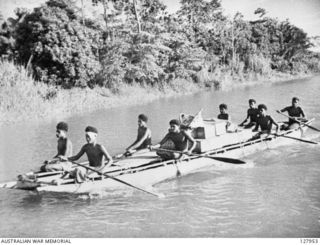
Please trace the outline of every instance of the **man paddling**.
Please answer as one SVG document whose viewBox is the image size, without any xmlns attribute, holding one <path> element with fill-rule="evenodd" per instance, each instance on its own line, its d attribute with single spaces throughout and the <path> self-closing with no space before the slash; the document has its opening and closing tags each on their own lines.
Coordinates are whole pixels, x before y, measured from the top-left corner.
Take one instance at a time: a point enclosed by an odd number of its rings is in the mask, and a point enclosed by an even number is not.
<svg viewBox="0 0 320 245">
<path fill-rule="evenodd" d="M 297 128 L 300 126 L 298 122 L 299 121 L 305 121 L 305 117 L 306 117 L 303 111 L 299 105 L 299 98 L 295 97 L 293 97 L 292 100 L 292 105 L 284 108 L 279 111 L 278 109 L 277 111 L 278 113 L 287 112 L 289 113 L 287 114 L 291 117 L 286 125 L 284 125 L 283 129 L 286 130 Z"/>
<path fill-rule="evenodd" d="M 69 140 L 67 136 L 68 128 L 68 124 L 64 122 L 59 122 L 56 127 L 56 136 L 58 139 L 57 149 L 57 153 L 53 158 L 53 160 L 47 161 L 45 161 L 43 166 L 41 166 L 40 170 L 44 172 L 63 171 L 69 171 L 71 167 L 71 163 L 65 160 L 72 155 L 72 143 L 70 139 Z"/>
<path fill-rule="evenodd" d="M 166 160 L 175 159 L 181 159 L 183 155 L 184 154 L 178 153 L 165 151 L 165 148 L 166 149 L 174 151 L 184 152 L 187 154 L 191 154 L 196 145 L 196 141 L 194 139 L 191 135 L 189 131 L 185 130 L 181 130 L 180 125 L 180 121 L 176 119 L 174 119 L 169 122 L 170 127 L 169 131 L 166 135 L 161 141 L 160 143 L 160 147 L 157 151 L 157 155 L 159 155 L 162 159 Z M 154 149 L 158 146 L 152 146 L 151 149 Z M 164 150 L 161 150 L 161 148 L 164 149 Z"/>
<path fill-rule="evenodd" d="M 68 158 L 69 161 L 75 161 L 79 159 L 86 152 L 89 162 L 89 166 L 95 169 L 95 170 L 103 173 L 106 168 L 111 165 L 113 161 L 111 157 L 103 145 L 97 143 L 97 137 L 98 131 L 95 127 L 89 126 L 85 128 L 85 135 L 87 143 L 83 146 L 78 154 L 74 156 Z M 70 172 L 70 177 L 75 178 L 77 183 L 81 183 L 85 181 L 88 176 L 93 172 L 82 167 L 77 167 L 74 171 Z M 105 165 L 104 157 L 108 161 Z"/>
<path fill-rule="evenodd" d="M 146 115 L 142 114 L 141 113 L 138 117 L 138 131 L 137 138 L 126 150 L 125 155 L 127 155 L 127 156 L 133 153 L 134 151 L 138 150 L 147 149 L 150 145 L 151 147 L 151 131 L 147 126 L 148 118 Z"/>
<path fill-rule="evenodd" d="M 259 130 L 260 127 L 260 131 L 261 130 L 257 136 L 254 137 L 260 136 L 264 134 L 270 134 L 272 129 L 272 125 L 276 125 L 276 129 L 277 133 L 279 130 L 279 126 L 277 122 L 269 115 L 267 115 L 267 106 L 263 104 L 259 104 L 261 105 L 258 105 L 259 116 L 257 119 L 257 123 L 253 131 L 255 132 Z"/>
<path fill-rule="evenodd" d="M 245 120 L 240 124 L 238 125 L 245 128 L 250 128 L 256 125 L 257 119 L 257 118 L 259 114 L 258 108 L 256 106 L 256 101 L 253 99 L 249 99 L 249 109 L 247 111 L 247 116 Z M 249 120 L 249 123 L 245 124 L 248 120 Z"/>
</svg>

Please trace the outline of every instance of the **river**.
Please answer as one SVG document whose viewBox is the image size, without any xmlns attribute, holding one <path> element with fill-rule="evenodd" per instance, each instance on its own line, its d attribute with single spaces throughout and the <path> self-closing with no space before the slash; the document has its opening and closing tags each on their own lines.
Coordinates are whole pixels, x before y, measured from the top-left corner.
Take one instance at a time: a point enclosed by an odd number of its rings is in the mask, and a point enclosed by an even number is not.
<svg viewBox="0 0 320 245">
<path fill-rule="evenodd" d="M 223 168 L 211 167 L 180 178 L 167 181 L 155 185 L 156 190 L 165 194 L 166 198 L 158 199 L 135 190 L 102 193 L 97 197 L 46 194 L 38 195 L 23 191 L 0 189 L 0 237 L 100 237 L 104 238 L 123 237 L 282 237 L 320 237 L 320 147 L 292 140 L 292 144 L 264 151 L 250 156 L 245 159 L 255 162 L 252 168 Z M 228 104 L 233 121 L 240 122 L 245 118 L 248 98 L 255 98 L 257 102 L 266 104 L 270 114 L 280 121 L 286 119 L 274 111 L 290 104 L 293 96 L 299 97 L 303 108 L 308 117 L 318 119 L 312 125 L 320 129 L 320 108 L 319 104 L 320 84 L 320 76 L 312 78 L 271 84 L 260 85 L 235 89 L 228 91 L 203 92 L 187 96 L 162 99 L 143 105 L 104 110 L 64 119 L 69 123 L 69 134 L 74 146 L 75 154 L 85 142 L 84 129 L 87 125 L 97 126 L 99 132 L 98 141 L 103 144 L 112 155 L 120 153 L 135 139 L 137 128 L 137 114 L 144 113 L 148 115 L 154 143 L 158 142 L 167 131 L 169 120 L 178 116 L 180 112 L 194 114 L 202 108 L 204 118 L 215 117 L 218 113 L 218 104 L 223 103 Z M 44 160 L 55 155 L 56 149 L 55 126 L 58 120 L 47 123 L 30 123 L 26 122 L 0 126 L 0 183 L 11 180 L 21 173 L 37 169 Z M 319 133 L 309 130 L 306 135 L 310 139 L 319 141 Z"/>
</svg>

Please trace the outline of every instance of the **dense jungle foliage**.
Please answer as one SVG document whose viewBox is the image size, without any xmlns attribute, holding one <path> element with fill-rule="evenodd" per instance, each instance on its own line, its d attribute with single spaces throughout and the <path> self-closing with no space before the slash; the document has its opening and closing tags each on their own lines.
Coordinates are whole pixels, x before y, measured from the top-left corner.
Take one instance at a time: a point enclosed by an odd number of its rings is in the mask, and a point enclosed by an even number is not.
<svg viewBox="0 0 320 245">
<path fill-rule="evenodd" d="M 204 74 L 212 80 L 215 74 L 222 72 L 241 77 L 251 73 L 268 74 L 273 70 L 283 72 L 320 72 L 319 55 L 308 50 L 312 45 L 310 39 L 304 31 L 289 22 L 267 17 L 266 10 L 260 8 L 255 11 L 257 17 L 255 21 L 246 21 L 239 12 L 230 19 L 223 14 L 220 0 L 180 0 L 181 7 L 175 14 L 168 14 L 166 7 L 160 0 L 92 0 L 90 4 L 102 8 L 102 15 L 84 16 L 84 9 L 76 6 L 73 0 L 50 0 L 31 12 L 21 8 L 16 9 L 16 17 L 5 20 L 0 16 L 2 24 L 0 30 L 0 54 L 3 59 L 8 59 L 25 66 L 38 81 L 63 88 L 100 86 L 116 90 L 120 83 L 160 87 L 175 80 L 184 79 L 197 83 L 204 82 Z"/>
</svg>

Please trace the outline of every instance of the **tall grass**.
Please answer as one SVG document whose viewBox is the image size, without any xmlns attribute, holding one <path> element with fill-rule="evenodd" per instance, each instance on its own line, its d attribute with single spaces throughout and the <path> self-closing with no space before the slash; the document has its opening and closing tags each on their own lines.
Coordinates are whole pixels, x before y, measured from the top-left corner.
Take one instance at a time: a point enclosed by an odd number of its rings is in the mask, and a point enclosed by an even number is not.
<svg viewBox="0 0 320 245">
<path fill-rule="evenodd" d="M 10 62 L 4 61 L 0 63 L 0 113 L 6 116 L 5 119 L 10 120 L 8 117 L 8 112 L 10 112 L 10 116 L 17 120 L 21 118 L 25 118 L 27 114 L 33 114 L 38 115 L 46 106 L 46 101 L 45 96 L 51 88 L 43 84 L 35 83 L 34 80 L 22 66 L 16 65 Z"/>
<path fill-rule="evenodd" d="M 61 120 L 71 115 L 84 113 L 98 109 L 145 103 L 162 97 L 177 96 L 193 93 L 204 88 L 211 88 L 228 90 L 245 85 L 256 84 L 260 82 L 271 81 L 279 81 L 297 78 L 296 76 L 280 73 L 274 73 L 266 75 L 253 72 L 251 73 L 231 74 L 230 70 L 218 66 L 213 72 L 208 72 L 206 68 L 196 74 L 196 83 L 190 80 L 180 79 L 176 79 L 166 83 L 161 83 L 150 86 L 144 86 L 137 84 L 130 85 L 123 83 L 118 84 L 116 92 L 107 88 L 97 87 L 93 89 L 89 89 L 73 88 L 69 90 L 63 89 L 45 84 L 36 82 L 23 66 L 16 65 L 11 62 L 3 61 L 0 64 L 0 123 L 15 122 L 25 120 L 39 120 L 50 119 Z"/>
<path fill-rule="evenodd" d="M 116 93 L 110 89 L 97 87 L 98 88 L 90 89 L 73 88 L 69 90 L 59 88 L 42 83 L 36 82 L 23 66 L 16 65 L 11 62 L 3 61 L 0 64 L 0 113 L 2 122 L 13 122 L 20 121 L 25 119 L 32 120 L 55 119 L 59 120 L 72 115 L 100 109 L 127 105 L 140 104 L 148 102 L 164 96 L 174 96 L 180 94 L 185 94 L 195 92 L 198 88 L 189 81 L 183 80 L 177 80 L 160 87 L 143 87 L 137 84 L 130 85 L 122 83 L 118 85 Z"/>
</svg>

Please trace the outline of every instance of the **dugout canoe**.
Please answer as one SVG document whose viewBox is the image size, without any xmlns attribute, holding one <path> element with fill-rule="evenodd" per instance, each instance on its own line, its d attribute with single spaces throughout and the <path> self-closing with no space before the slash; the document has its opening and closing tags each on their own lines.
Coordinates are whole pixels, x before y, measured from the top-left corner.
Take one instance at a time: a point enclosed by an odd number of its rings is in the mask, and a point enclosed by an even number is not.
<svg viewBox="0 0 320 245">
<path fill-rule="evenodd" d="M 191 156 L 181 161 L 170 160 L 164 161 L 153 151 L 143 151 L 118 161 L 106 171 L 107 174 L 114 177 L 137 186 L 151 186 L 160 182 L 177 177 L 177 170 L 183 175 L 188 174 L 209 166 L 216 166 L 220 168 L 245 168 L 252 167 L 250 163 L 242 164 L 234 164 L 216 160 L 201 156 L 201 154 L 208 156 L 231 158 L 238 158 L 242 159 L 255 152 L 277 147 L 291 142 L 295 139 L 301 139 L 304 133 L 313 120 L 313 119 L 304 123 L 298 128 L 286 131 L 282 131 L 280 135 L 272 134 L 267 137 L 255 139 L 251 139 L 256 133 L 252 132 L 252 129 L 244 129 L 240 132 L 236 132 L 221 134 L 216 137 L 205 139 L 197 139 L 197 146 L 200 156 Z M 18 180 L 0 184 L 1 188 L 28 190 L 35 191 L 41 193 L 47 192 L 62 193 L 87 194 L 101 191 L 127 188 L 129 187 L 112 179 L 96 174 L 92 176 L 89 180 L 83 183 L 75 183 L 74 179 L 60 179 L 63 173 L 59 172 L 49 172 L 47 173 L 29 173 L 24 175 L 28 178 L 20 178 Z M 211 132 L 207 130 L 207 132 L 201 132 L 200 134 Z M 56 185 L 57 179 L 60 183 Z M 211 148 L 208 150 L 200 150 Z"/>
</svg>

